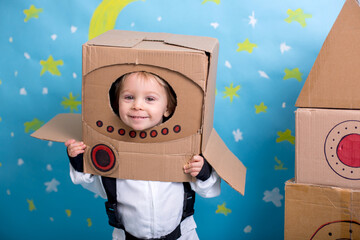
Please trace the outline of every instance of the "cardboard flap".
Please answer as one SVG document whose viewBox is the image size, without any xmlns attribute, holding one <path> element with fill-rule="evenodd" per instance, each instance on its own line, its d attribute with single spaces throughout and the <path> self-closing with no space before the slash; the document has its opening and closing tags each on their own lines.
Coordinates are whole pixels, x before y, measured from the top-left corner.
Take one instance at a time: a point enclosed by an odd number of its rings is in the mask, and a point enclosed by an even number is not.
<svg viewBox="0 0 360 240">
<path fill-rule="evenodd" d="M 177 35 L 166 33 L 139 32 L 134 31 L 114 30 L 109 30 L 109 31 L 92 39 L 87 42 L 88 45 L 109 46 L 121 47 L 130 48 L 135 46 L 144 40 L 149 41 L 154 41 L 163 42 L 167 44 L 193 49 L 200 50 L 208 52 L 212 52 L 214 45 L 218 44 L 218 40 L 214 38 L 197 36 Z"/>
<path fill-rule="evenodd" d="M 360 62 L 360 8 L 356 0 L 347 0 L 344 5 L 327 37 L 313 66 L 298 98 L 296 103 L 296 107 L 319 108 L 360 109 L 360 70 L 359 66 Z"/>
<path fill-rule="evenodd" d="M 212 129 L 209 139 L 205 148 L 202 154 L 205 158 L 211 165 L 216 171 L 222 179 L 226 181 L 230 186 L 243 195 L 245 190 L 246 172 L 246 167 L 242 163 L 227 147 L 215 130 L 216 129 Z"/>
<path fill-rule="evenodd" d="M 60 142 L 64 142 L 70 139 L 74 139 L 78 141 L 82 141 L 82 123 L 81 114 L 74 114 L 71 113 L 67 114 L 58 114 L 52 119 L 32 134 L 30 135 L 33 137 L 44 140 Z"/>
</svg>

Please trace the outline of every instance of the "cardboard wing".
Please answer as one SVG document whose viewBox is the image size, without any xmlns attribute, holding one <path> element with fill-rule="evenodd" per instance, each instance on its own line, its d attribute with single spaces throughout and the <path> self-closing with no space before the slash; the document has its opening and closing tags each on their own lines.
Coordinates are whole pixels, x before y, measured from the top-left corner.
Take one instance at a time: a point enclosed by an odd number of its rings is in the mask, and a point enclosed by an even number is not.
<svg viewBox="0 0 360 240">
<path fill-rule="evenodd" d="M 70 113 L 66 114 L 58 114 L 48 122 L 36 131 L 30 135 L 39 139 L 58 142 L 64 142 L 70 139 L 74 139 L 78 141 L 82 141 L 82 127 L 81 114 L 75 114 Z"/>
</svg>

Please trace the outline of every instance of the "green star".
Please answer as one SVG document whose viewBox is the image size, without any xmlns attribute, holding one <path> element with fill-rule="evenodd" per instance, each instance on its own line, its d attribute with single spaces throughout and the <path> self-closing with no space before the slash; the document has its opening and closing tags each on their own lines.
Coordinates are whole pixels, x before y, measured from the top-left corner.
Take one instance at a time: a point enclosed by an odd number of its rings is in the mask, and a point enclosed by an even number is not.
<svg viewBox="0 0 360 240">
<path fill-rule="evenodd" d="M 54 60 L 51 54 L 48 59 L 46 61 L 42 60 L 41 59 L 40 63 L 43 67 L 41 71 L 40 76 L 44 74 L 47 71 L 54 75 L 60 76 L 61 74 L 59 70 L 57 68 L 58 65 L 63 65 L 63 61 L 61 60 L 54 61 Z"/>
<path fill-rule="evenodd" d="M 295 137 L 291 135 L 291 130 L 288 129 L 284 132 L 278 131 L 277 134 L 279 136 L 276 140 L 277 144 L 279 142 L 285 141 L 289 141 L 292 144 L 294 144 L 295 140 Z"/>
<path fill-rule="evenodd" d="M 39 120 L 36 118 L 35 118 L 30 122 L 25 122 L 24 124 L 25 128 L 25 132 L 28 133 L 31 131 L 35 131 L 41 127 L 44 123 L 44 122 Z"/>
<path fill-rule="evenodd" d="M 226 215 L 230 213 L 232 212 L 231 209 L 226 208 L 226 204 L 225 202 L 221 205 L 217 205 L 217 208 L 216 213 L 220 213 L 225 215 L 226 216 L 228 216 Z"/>
<path fill-rule="evenodd" d="M 299 70 L 299 68 L 295 68 L 291 70 L 286 68 L 284 71 L 285 71 L 285 75 L 283 79 L 284 80 L 290 79 L 293 78 L 297 79 L 300 83 L 302 80 L 302 75 L 303 75 Z"/>
<path fill-rule="evenodd" d="M 81 101 L 76 100 L 79 96 L 80 95 L 74 96 L 73 95 L 71 91 L 69 94 L 69 98 L 63 97 L 64 100 L 61 103 L 61 105 L 63 105 L 65 109 L 68 108 L 70 108 L 70 111 L 73 112 L 74 110 L 78 111 L 78 105 L 82 104 L 81 103 Z"/>
<path fill-rule="evenodd" d="M 238 47 L 237 52 L 242 51 L 249 51 L 247 52 L 252 53 L 254 47 L 257 47 L 257 45 L 253 43 L 250 43 L 249 39 L 248 38 L 242 43 L 238 43 Z"/>
<path fill-rule="evenodd" d="M 290 16 L 284 20 L 289 23 L 290 23 L 294 21 L 298 22 L 303 27 L 307 26 L 306 25 L 306 23 L 305 19 L 308 18 L 312 18 L 312 15 L 310 14 L 304 14 L 303 10 L 299 8 L 300 9 L 298 9 L 294 11 L 290 9 L 287 10 L 287 14 Z"/>
<path fill-rule="evenodd" d="M 213 2 L 217 4 L 220 4 L 220 0 L 205 0 L 201 3 L 204 4 L 207 2 Z"/>
<path fill-rule="evenodd" d="M 262 101 L 260 105 L 255 105 L 256 113 L 257 114 L 259 114 L 261 112 L 266 112 L 267 106 L 266 107 Z"/>
<path fill-rule="evenodd" d="M 275 170 L 286 170 L 288 169 L 284 167 L 284 163 L 276 157 L 275 156 L 275 160 L 278 165 L 276 165 L 274 166 Z"/>
<path fill-rule="evenodd" d="M 230 87 L 225 87 L 226 90 L 222 93 L 224 93 L 224 97 L 223 98 L 229 97 L 230 98 L 230 102 L 232 102 L 234 96 L 239 97 L 236 92 L 240 89 L 240 85 L 236 86 L 234 89 L 233 84 L 232 82 L 230 85 Z"/>
<path fill-rule="evenodd" d="M 24 22 L 27 22 L 29 19 L 34 18 L 38 18 L 39 13 L 40 13 L 44 10 L 41 8 L 37 9 L 34 5 L 31 5 L 29 9 L 27 9 L 23 10 L 23 11 L 26 16 L 26 19 L 25 17 Z"/>
</svg>

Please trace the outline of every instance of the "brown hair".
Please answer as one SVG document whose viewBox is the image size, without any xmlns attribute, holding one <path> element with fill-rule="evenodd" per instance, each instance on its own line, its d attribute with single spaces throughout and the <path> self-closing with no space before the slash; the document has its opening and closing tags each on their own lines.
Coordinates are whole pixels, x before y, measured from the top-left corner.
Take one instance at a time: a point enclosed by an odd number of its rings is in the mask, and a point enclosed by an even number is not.
<svg viewBox="0 0 360 240">
<path fill-rule="evenodd" d="M 163 120 L 165 121 L 170 118 L 173 114 L 175 110 L 177 104 L 176 95 L 174 91 L 168 83 L 160 77 L 152 73 L 147 72 L 143 71 L 139 71 L 137 72 L 131 72 L 124 75 L 117 79 L 114 83 L 110 90 L 110 99 L 113 110 L 118 116 L 118 111 L 119 105 L 118 103 L 123 83 L 131 74 L 138 74 L 140 78 L 146 79 L 150 79 L 152 78 L 156 80 L 161 86 L 163 86 L 167 95 L 167 109 L 170 114 L 170 116 Z"/>
</svg>

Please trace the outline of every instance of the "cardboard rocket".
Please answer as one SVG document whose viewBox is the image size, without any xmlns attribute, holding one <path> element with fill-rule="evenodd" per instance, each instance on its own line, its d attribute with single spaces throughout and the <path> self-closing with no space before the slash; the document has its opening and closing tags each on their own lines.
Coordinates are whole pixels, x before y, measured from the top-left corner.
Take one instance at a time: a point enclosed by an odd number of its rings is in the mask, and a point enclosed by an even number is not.
<svg viewBox="0 0 360 240">
<path fill-rule="evenodd" d="M 190 175 L 183 173 L 183 167 L 194 154 L 202 154 L 222 178 L 237 191 L 244 194 L 246 169 L 239 159 L 228 149 L 213 127 L 213 121 L 218 50 L 219 46 L 217 39 L 205 37 L 189 36 L 161 33 L 151 33 L 115 30 L 111 30 L 89 41 L 83 45 L 82 97 L 82 115 L 76 114 L 60 114 L 31 135 L 40 139 L 64 142 L 71 138 L 84 141 L 87 147 L 84 157 L 84 171 L 88 173 L 116 178 L 146 180 L 181 182 L 193 180 Z M 153 73 L 167 81 L 176 94 L 177 104 L 174 114 L 169 120 L 155 127 L 142 131 L 134 131 L 124 124 L 114 112 L 110 102 L 112 86 L 117 79 L 127 73 L 137 71 L 145 71 Z"/>
<path fill-rule="evenodd" d="M 344 5 L 325 41 L 305 83 L 296 103 L 299 108 L 296 112 L 296 171 L 295 178 L 296 182 L 327 185 L 349 188 L 355 188 L 360 189 L 360 66 L 360 8 L 357 0 L 347 0 Z"/>
</svg>

